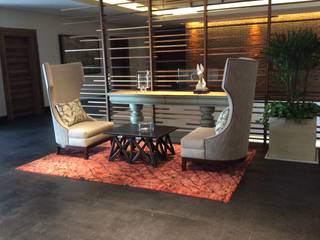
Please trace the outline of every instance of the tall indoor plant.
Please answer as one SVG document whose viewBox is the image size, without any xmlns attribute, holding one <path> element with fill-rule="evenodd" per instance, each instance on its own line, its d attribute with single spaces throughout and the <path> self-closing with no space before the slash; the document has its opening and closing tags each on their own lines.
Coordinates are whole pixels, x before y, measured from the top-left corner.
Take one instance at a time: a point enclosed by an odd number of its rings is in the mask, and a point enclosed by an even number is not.
<svg viewBox="0 0 320 240">
<path fill-rule="evenodd" d="M 269 46 L 265 49 L 264 53 L 266 60 L 270 63 L 272 76 L 275 81 L 280 81 L 285 91 L 285 98 L 281 101 L 273 101 L 266 106 L 263 118 L 263 123 L 269 127 L 270 133 L 269 151 L 267 157 L 273 159 L 279 159 L 293 161 L 316 162 L 315 158 L 316 124 L 316 118 L 320 113 L 320 107 L 315 103 L 308 100 L 308 88 L 312 70 L 320 65 L 320 39 L 315 32 L 310 29 L 295 31 L 290 31 L 286 34 L 277 34 L 271 38 Z"/>
</svg>

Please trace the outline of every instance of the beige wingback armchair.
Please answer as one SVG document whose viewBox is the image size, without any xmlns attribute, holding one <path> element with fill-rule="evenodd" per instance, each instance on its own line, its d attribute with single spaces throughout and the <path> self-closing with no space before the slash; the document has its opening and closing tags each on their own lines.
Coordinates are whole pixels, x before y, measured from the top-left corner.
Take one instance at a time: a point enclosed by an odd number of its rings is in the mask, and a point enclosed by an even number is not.
<svg viewBox="0 0 320 240">
<path fill-rule="evenodd" d="M 227 162 L 244 159 L 247 154 L 249 142 L 249 137 L 252 109 L 255 93 L 255 89 L 257 74 L 258 62 L 252 59 L 246 58 L 229 58 L 226 62 L 222 86 L 223 90 L 227 93 L 230 111 L 226 125 L 220 133 L 216 134 L 214 128 L 209 128 L 199 127 L 181 139 L 182 170 L 186 170 L 187 163 L 188 161 L 211 162 Z"/>
<path fill-rule="evenodd" d="M 57 153 L 60 153 L 62 148 L 69 147 L 78 147 L 84 149 L 84 158 L 88 159 L 89 156 L 88 149 L 108 140 L 109 136 L 103 133 L 106 129 L 107 130 L 113 126 L 113 122 L 103 121 L 98 121 L 88 116 L 88 120 L 83 122 L 78 123 L 69 127 L 65 125 L 63 121 L 60 118 L 55 106 L 59 103 L 66 103 L 80 97 L 80 90 L 84 82 L 84 75 L 81 63 L 76 63 L 57 65 L 51 65 L 47 63 L 43 63 L 43 70 L 46 82 L 49 101 L 56 142 L 57 144 Z"/>
</svg>

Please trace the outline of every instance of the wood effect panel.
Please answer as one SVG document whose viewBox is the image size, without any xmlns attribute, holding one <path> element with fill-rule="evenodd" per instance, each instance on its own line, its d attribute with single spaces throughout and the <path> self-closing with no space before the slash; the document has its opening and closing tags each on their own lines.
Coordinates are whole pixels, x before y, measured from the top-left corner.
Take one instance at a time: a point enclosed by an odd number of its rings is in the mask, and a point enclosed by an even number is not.
<svg viewBox="0 0 320 240">
<path fill-rule="evenodd" d="M 208 36 L 209 40 L 208 45 L 208 65 L 209 71 L 208 82 L 210 89 L 217 91 L 220 89 L 221 85 L 225 60 L 229 57 L 250 57 L 259 60 L 259 68 L 256 89 L 256 99 L 261 100 L 265 99 L 265 85 L 268 75 L 267 65 L 263 58 L 263 49 L 267 43 L 267 23 L 261 24 L 247 24 L 213 27 L 209 28 Z M 290 30 L 297 30 L 306 28 L 310 28 L 320 34 L 320 20 L 311 20 L 307 20 L 297 22 L 293 20 L 284 22 L 272 22 L 272 35 L 279 33 L 285 33 Z M 320 68 L 313 70 L 310 76 L 310 82 L 308 94 L 308 99 L 316 101 L 320 101 Z M 271 77 L 268 84 L 269 96 L 270 100 L 282 99 L 285 94 L 283 85 L 278 81 Z M 203 31 L 202 29 L 187 28 L 189 46 L 193 49 L 202 48 L 203 44 L 203 40 L 201 36 Z M 187 68 L 193 68 L 197 63 L 201 62 L 203 55 L 199 54 L 199 51 L 193 50 L 186 52 L 186 60 Z"/>
<path fill-rule="evenodd" d="M 36 33 L 34 30 L 14 29 L 0 28 L 0 52 L 3 75 L 4 81 L 8 118 L 12 120 L 16 118 L 33 114 L 39 114 L 43 112 L 43 97 L 41 84 L 40 67 L 38 53 Z"/>
</svg>

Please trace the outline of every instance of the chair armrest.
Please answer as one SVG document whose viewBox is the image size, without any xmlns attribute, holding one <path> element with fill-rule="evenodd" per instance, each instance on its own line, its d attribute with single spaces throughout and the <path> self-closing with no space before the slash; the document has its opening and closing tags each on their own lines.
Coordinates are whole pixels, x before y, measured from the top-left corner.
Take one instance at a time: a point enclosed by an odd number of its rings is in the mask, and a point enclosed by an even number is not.
<svg viewBox="0 0 320 240">
<path fill-rule="evenodd" d="M 87 114 L 88 119 L 92 121 L 98 121 L 96 119 Z"/>
<path fill-rule="evenodd" d="M 58 122 L 56 118 L 53 113 L 52 115 L 52 119 L 54 130 L 56 143 L 62 147 L 64 147 L 68 145 L 69 143 L 68 129 L 64 124 L 59 121 Z"/>
</svg>

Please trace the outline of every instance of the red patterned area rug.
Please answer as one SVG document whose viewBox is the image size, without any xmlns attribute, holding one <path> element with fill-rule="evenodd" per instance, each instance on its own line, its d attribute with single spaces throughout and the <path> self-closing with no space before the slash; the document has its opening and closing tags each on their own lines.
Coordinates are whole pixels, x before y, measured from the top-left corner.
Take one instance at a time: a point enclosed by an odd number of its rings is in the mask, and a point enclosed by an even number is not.
<svg viewBox="0 0 320 240">
<path fill-rule="evenodd" d="M 65 177 L 78 180 L 83 180 L 113 184 L 124 185 L 140 188 L 166 192 L 207 199 L 225 202 L 229 202 L 248 166 L 252 161 L 257 151 L 253 150 L 249 150 L 246 160 L 240 163 L 230 164 L 223 166 L 216 166 L 189 164 L 187 171 L 183 172 L 181 170 L 180 146 L 175 144 L 176 155 L 171 157 L 168 161 L 159 164 L 157 168 L 147 165 L 144 162 L 132 164 L 119 160 L 112 162 L 107 161 L 107 157 L 110 149 L 109 145 L 101 145 L 93 150 L 94 151 L 89 160 L 84 160 L 80 152 L 76 150 L 66 150 L 64 155 L 51 154 L 17 168 L 17 170 L 48 175 Z"/>
</svg>

